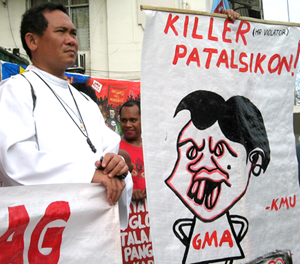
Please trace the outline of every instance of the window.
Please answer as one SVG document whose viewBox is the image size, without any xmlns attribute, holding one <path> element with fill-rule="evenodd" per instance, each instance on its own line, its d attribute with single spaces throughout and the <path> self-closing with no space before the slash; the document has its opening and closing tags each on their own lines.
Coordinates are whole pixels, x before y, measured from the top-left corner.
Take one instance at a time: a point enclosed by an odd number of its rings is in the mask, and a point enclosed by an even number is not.
<svg viewBox="0 0 300 264">
<path fill-rule="evenodd" d="M 230 7 L 231 8 L 242 15 L 243 16 L 251 17 L 261 19 L 263 19 L 262 2 L 262 0 L 228 0 Z"/>
<path fill-rule="evenodd" d="M 31 7 L 32 7 L 42 3 L 49 2 L 59 2 L 63 4 L 67 7 L 68 11 L 68 13 L 72 21 L 78 32 L 77 38 L 78 40 L 79 46 L 79 50 L 82 51 L 89 50 L 90 46 L 89 35 L 89 7 L 88 0 L 59 0 L 61 1 L 55 0 L 32 0 L 30 1 Z"/>
</svg>

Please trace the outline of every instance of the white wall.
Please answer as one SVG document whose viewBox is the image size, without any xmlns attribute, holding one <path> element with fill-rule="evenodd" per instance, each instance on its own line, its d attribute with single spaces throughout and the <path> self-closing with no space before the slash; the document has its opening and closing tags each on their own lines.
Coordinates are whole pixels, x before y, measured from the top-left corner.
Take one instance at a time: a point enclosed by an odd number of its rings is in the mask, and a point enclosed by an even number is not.
<svg viewBox="0 0 300 264">
<path fill-rule="evenodd" d="M 91 75 L 97 77 L 109 77 L 108 70 L 108 51 L 107 42 L 108 44 L 107 35 L 107 11 L 106 0 L 89 0 L 90 34 L 90 53 L 86 54 L 87 64 L 87 69 L 86 74 Z"/>
<path fill-rule="evenodd" d="M 0 16 L 1 20 L 0 35 L 0 46 L 8 48 L 19 48 L 22 55 L 26 54 L 22 46 L 20 36 L 20 29 L 21 17 L 25 10 L 25 0 L 6 0 L 7 5 L 3 5 L 2 1 L 0 1 Z"/>
<path fill-rule="evenodd" d="M 141 23 L 141 16 L 145 15 L 140 9 L 140 5 L 145 5 L 162 6 L 176 8 L 184 8 L 205 11 L 210 11 L 210 8 L 212 0 L 89 0 L 90 26 L 90 51 L 86 52 L 86 75 L 91 75 L 97 77 L 138 80 L 140 77 L 141 53 L 144 29 Z M 4 6 L 0 1 L 0 16 L 1 20 L 0 37 L 0 47 L 19 48 L 21 54 L 25 56 L 25 52 L 22 47 L 19 30 L 22 15 L 26 9 L 26 0 L 6 0 L 8 5 Z"/>
<path fill-rule="evenodd" d="M 136 1 L 112 0 L 107 1 L 108 27 L 108 41 L 109 63 L 109 68 L 111 73 L 111 77 L 115 77 L 119 76 L 122 78 L 129 78 L 127 79 L 139 78 L 141 50 L 142 49 L 143 29 L 139 24 L 138 26 L 137 17 L 138 7 Z"/>
<path fill-rule="evenodd" d="M 141 54 L 144 28 L 140 21 L 143 11 L 140 11 L 140 5 L 145 5 L 162 6 L 176 8 L 181 8 L 185 7 L 189 9 L 205 11 L 210 11 L 211 0 L 192 0 L 188 1 L 178 0 L 112 0 L 106 1 L 90 0 L 91 54 L 91 75 L 111 78 L 124 79 L 140 79 L 140 74 Z"/>
<path fill-rule="evenodd" d="M 264 18 L 266 20 L 273 20 L 278 21 L 291 22 L 300 23 L 300 1 L 298 0 L 263 0 Z"/>
</svg>

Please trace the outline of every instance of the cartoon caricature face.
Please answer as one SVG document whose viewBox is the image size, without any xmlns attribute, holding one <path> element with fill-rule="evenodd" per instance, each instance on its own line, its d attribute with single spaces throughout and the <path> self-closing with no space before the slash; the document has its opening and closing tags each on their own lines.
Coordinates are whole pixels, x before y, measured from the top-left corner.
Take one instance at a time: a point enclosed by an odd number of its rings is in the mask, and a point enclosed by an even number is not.
<svg viewBox="0 0 300 264">
<path fill-rule="evenodd" d="M 172 189 L 193 214 L 204 221 L 212 221 L 221 216 L 235 204 L 245 193 L 248 185 L 250 176 L 251 162 L 247 162 L 247 154 L 243 145 L 239 143 L 233 142 L 226 138 L 221 131 L 217 122 L 212 126 L 204 130 L 198 130 L 191 121 L 182 129 L 178 139 L 177 145 L 178 157 L 172 173 L 166 182 L 168 186 Z"/>
</svg>

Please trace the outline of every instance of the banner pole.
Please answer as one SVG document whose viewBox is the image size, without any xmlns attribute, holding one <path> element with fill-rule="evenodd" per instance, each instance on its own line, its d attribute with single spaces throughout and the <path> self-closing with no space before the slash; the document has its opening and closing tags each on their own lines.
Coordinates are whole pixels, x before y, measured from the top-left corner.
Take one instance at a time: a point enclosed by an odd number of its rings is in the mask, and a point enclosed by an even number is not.
<svg viewBox="0 0 300 264">
<path fill-rule="evenodd" d="M 196 10 L 191 10 L 174 8 L 166 7 L 153 6 L 145 5 L 141 5 L 140 7 L 141 11 L 146 10 L 147 10 L 176 13 L 189 14 L 201 15 L 218 17 L 227 18 L 227 15 L 202 11 Z M 253 18 L 249 17 L 244 17 L 242 16 L 238 19 L 253 22 L 255 22 L 267 24 L 281 25 L 290 26 L 300 27 L 300 23 L 295 23 L 279 21 L 274 21 L 258 19 Z"/>
</svg>

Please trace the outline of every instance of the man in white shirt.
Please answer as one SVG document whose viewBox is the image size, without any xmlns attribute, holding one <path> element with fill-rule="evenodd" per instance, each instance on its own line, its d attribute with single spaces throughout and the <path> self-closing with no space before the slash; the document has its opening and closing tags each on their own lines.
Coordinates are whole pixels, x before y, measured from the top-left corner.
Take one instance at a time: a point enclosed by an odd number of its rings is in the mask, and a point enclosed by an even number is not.
<svg viewBox="0 0 300 264">
<path fill-rule="evenodd" d="M 0 177 L 4 186 L 61 183 L 102 183 L 107 189 L 107 199 L 111 205 L 115 205 L 121 196 L 120 203 L 123 207 L 120 211 L 125 212 L 121 226 L 127 225 L 127 212 L 126 207 L 130 204 L 132 189 L 132 181 L 130 176 L 126 177 L 128 168 L 122 157 L 117 155 L 120 141 L 120 137 L 106 126 L 97 105 L 87 96 L 80 93 L 65 80 L 65 70 L 75 63 L 78 47 L 76 36 L 77 32 L 68 15 L 64 6 L 60 4 L 47 3 L 28 10 L 23 16 L 21 27 L 21 37 L 23 45 L 32 62 L 26 73 L 9 78 L 0 83 L 0 156 Z"/>
</svg>

